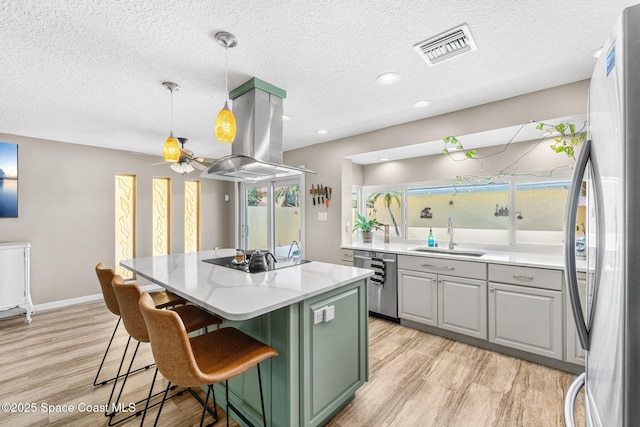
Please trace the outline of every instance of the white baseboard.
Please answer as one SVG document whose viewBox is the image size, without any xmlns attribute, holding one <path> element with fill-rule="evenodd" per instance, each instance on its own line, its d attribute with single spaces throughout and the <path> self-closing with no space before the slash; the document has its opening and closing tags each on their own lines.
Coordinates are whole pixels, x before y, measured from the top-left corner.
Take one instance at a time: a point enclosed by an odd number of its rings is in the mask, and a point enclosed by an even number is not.
<svg viewBox="0 0 640 427">
<path fill-rule="evenodd" d="M 70 306 L 73 305 L 100 300 L 104 299 L 102 293 L 96 294 L 73 298 L 34 305 L 34 308 L 32 313 Z M 25 310 L 20 308 L 16 308 L 0 312 L 0 318 L 21 314 L 24 314 Z M 154 291 L 162 289 L 162 288 L 154 284 L 149 284 L 151 285 L 140 286 L 140 289 L 144 292 Z"/>
</svg>

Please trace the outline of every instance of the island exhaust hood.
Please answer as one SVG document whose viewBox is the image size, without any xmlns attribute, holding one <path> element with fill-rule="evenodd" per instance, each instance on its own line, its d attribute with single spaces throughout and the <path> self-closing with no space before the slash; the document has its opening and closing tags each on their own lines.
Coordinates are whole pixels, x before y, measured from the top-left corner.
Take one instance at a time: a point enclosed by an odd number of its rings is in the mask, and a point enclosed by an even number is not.
<svg viewBox="0 0 640 427">
<path fill-rule="evenodd" d="M 253 182 L 276 179 L 308 173 L 316 173 L 302 167 L 287 166 L 282 163 L 283 159 L 282 145 L 283 139 L 283 99 L 287 96 L 285 91 L 258 79 L 254 78 L 230 92 L 229 96 L 233 101 L 233 112 L 236 117 L 237 131 L 231 155 L 221 158 L 210 165 L 199 177 L 203 178 L 242 182 Z"/>
</svg>

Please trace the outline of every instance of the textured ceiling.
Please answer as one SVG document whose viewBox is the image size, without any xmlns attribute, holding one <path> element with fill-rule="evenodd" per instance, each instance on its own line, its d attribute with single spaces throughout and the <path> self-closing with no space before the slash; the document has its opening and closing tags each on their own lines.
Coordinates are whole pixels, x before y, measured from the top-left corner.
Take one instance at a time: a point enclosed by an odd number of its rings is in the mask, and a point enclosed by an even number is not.
<svg viewBox="0 0 640 427">
<path fill-rule="evenodd" d="M 219 30 L 236 34 L 239 46 L 229 50 L 229 89 L 255 76 L 288 91 L 283 110 L 292 119 L 284 124 L 284 149 L 289 150 L 465 108 L 590 77 L 595 61 L 589 54 L 601 45 L 622 9 L 638 1 L 608 0 L 474 1 L 463 0 L 403 1 L 313 1 L 109 0 L 0 0 L 0 82 L 0 132 L 161 155 L 162 145 L 170 130 L 170 92 L 162 87 L 162 81 L 174 81 L 182 87 L 174 96 L 174 135 L 190 138 L 189 146 L 199 157 L 219 157 L 230 154 L 230 146 L 216 142 L 212 124 L 224 101 L 224 50 L 211 37 Z M 479 49 L 430 68 L 418 55 L 412 45 L 462 23 L 468 24 Z M 379 86 L 375 77 L 391 70 L 403 77 L 395 85 Z M 431 99 L 432 105 L 421 109 L 412 108 L 413 101 Z M 317 128 L 330 130 L 328 135 L 316 135 Z"/>
</svg>

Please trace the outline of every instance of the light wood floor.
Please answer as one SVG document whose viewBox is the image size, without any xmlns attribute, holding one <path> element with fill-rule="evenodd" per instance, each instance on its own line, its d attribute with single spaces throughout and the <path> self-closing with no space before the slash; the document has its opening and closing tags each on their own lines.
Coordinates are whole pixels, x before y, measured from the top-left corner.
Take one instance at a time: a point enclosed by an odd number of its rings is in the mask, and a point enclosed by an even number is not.
<svg viewBox="0 0 640 427">
<path fill-rule="evenodd" d="M 370 322 L 370 381 L 356 393 L 356 398 L 330 421 L 329 426 L 338 427 L 377 426 L 536 426 L 561 426 L 564 395 L 575 375 L 548 368 L 372 318 Z M 10 413 L 0 410 L 0 426 L 94 426 L 107 425 L 107 418 L 100 412 L 80 412 L 83 406 L 103 405 L 109 396 L 110 386 L 93 387 L 92 383 L 104 350 L 117 319 L 100 301 L 36 313 L 32 325 L 25 324 L 22 316 L 0 319 L 0 403 L 35 404 L 35 412 Z M 198 424 L 201 406 L 186 393 L 166 403 L 160 421 L 161 426 L 189 426 Z M 129 403 L 146 396 L 154 370 L 150 370 L 132 376 L 127 384 L 128 393 L 120 401 Z M 103 372 L 114 375 L 128 336 L 122 325 Z M 149 345 L 142 344 L 137 357 L 138 362 L 153 362 Z M 152 426 L 157 410 L 151 410 L 145 423 Z M 576 420 L 582 421 L 583 411 L 580 405 L 576 411 Z M 139 425 L 139 418 L 135 418 L 120 425 Z M 75 412 L 67 412 L 55 405 L 69 405 Z M 217 425 L 225 425 L 223 411 Z M 42 405 L 54 407 L 48 414 Z M 158 391 L 166 384 L 162 381 L 157 387 Z"/>
</svg>

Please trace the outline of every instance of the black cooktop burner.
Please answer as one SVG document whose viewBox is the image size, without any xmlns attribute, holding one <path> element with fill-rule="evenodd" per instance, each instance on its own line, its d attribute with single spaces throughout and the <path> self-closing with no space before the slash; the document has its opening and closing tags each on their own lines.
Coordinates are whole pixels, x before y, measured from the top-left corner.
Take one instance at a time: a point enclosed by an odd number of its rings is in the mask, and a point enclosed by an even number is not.
<svg viewBox="0 0 640 427">
<path fill-rule="evenodd" d="M 235 263 L 235 256 L 230 256 L 226 257 L 208 259 L 202 261 L 209 263 L 245 272 L 250 273 L 258 273 L 263 271 L 259 271 L 249 272 L 249 263 Z M 287 257 L 280 257 L 276 256 L 276 263 L 270 262 L 268 263 L 268 267 L 266 271 L 276 270 L 303 264 L 307 263 L 312 261 L 299 258 Z"/>
</svg>

